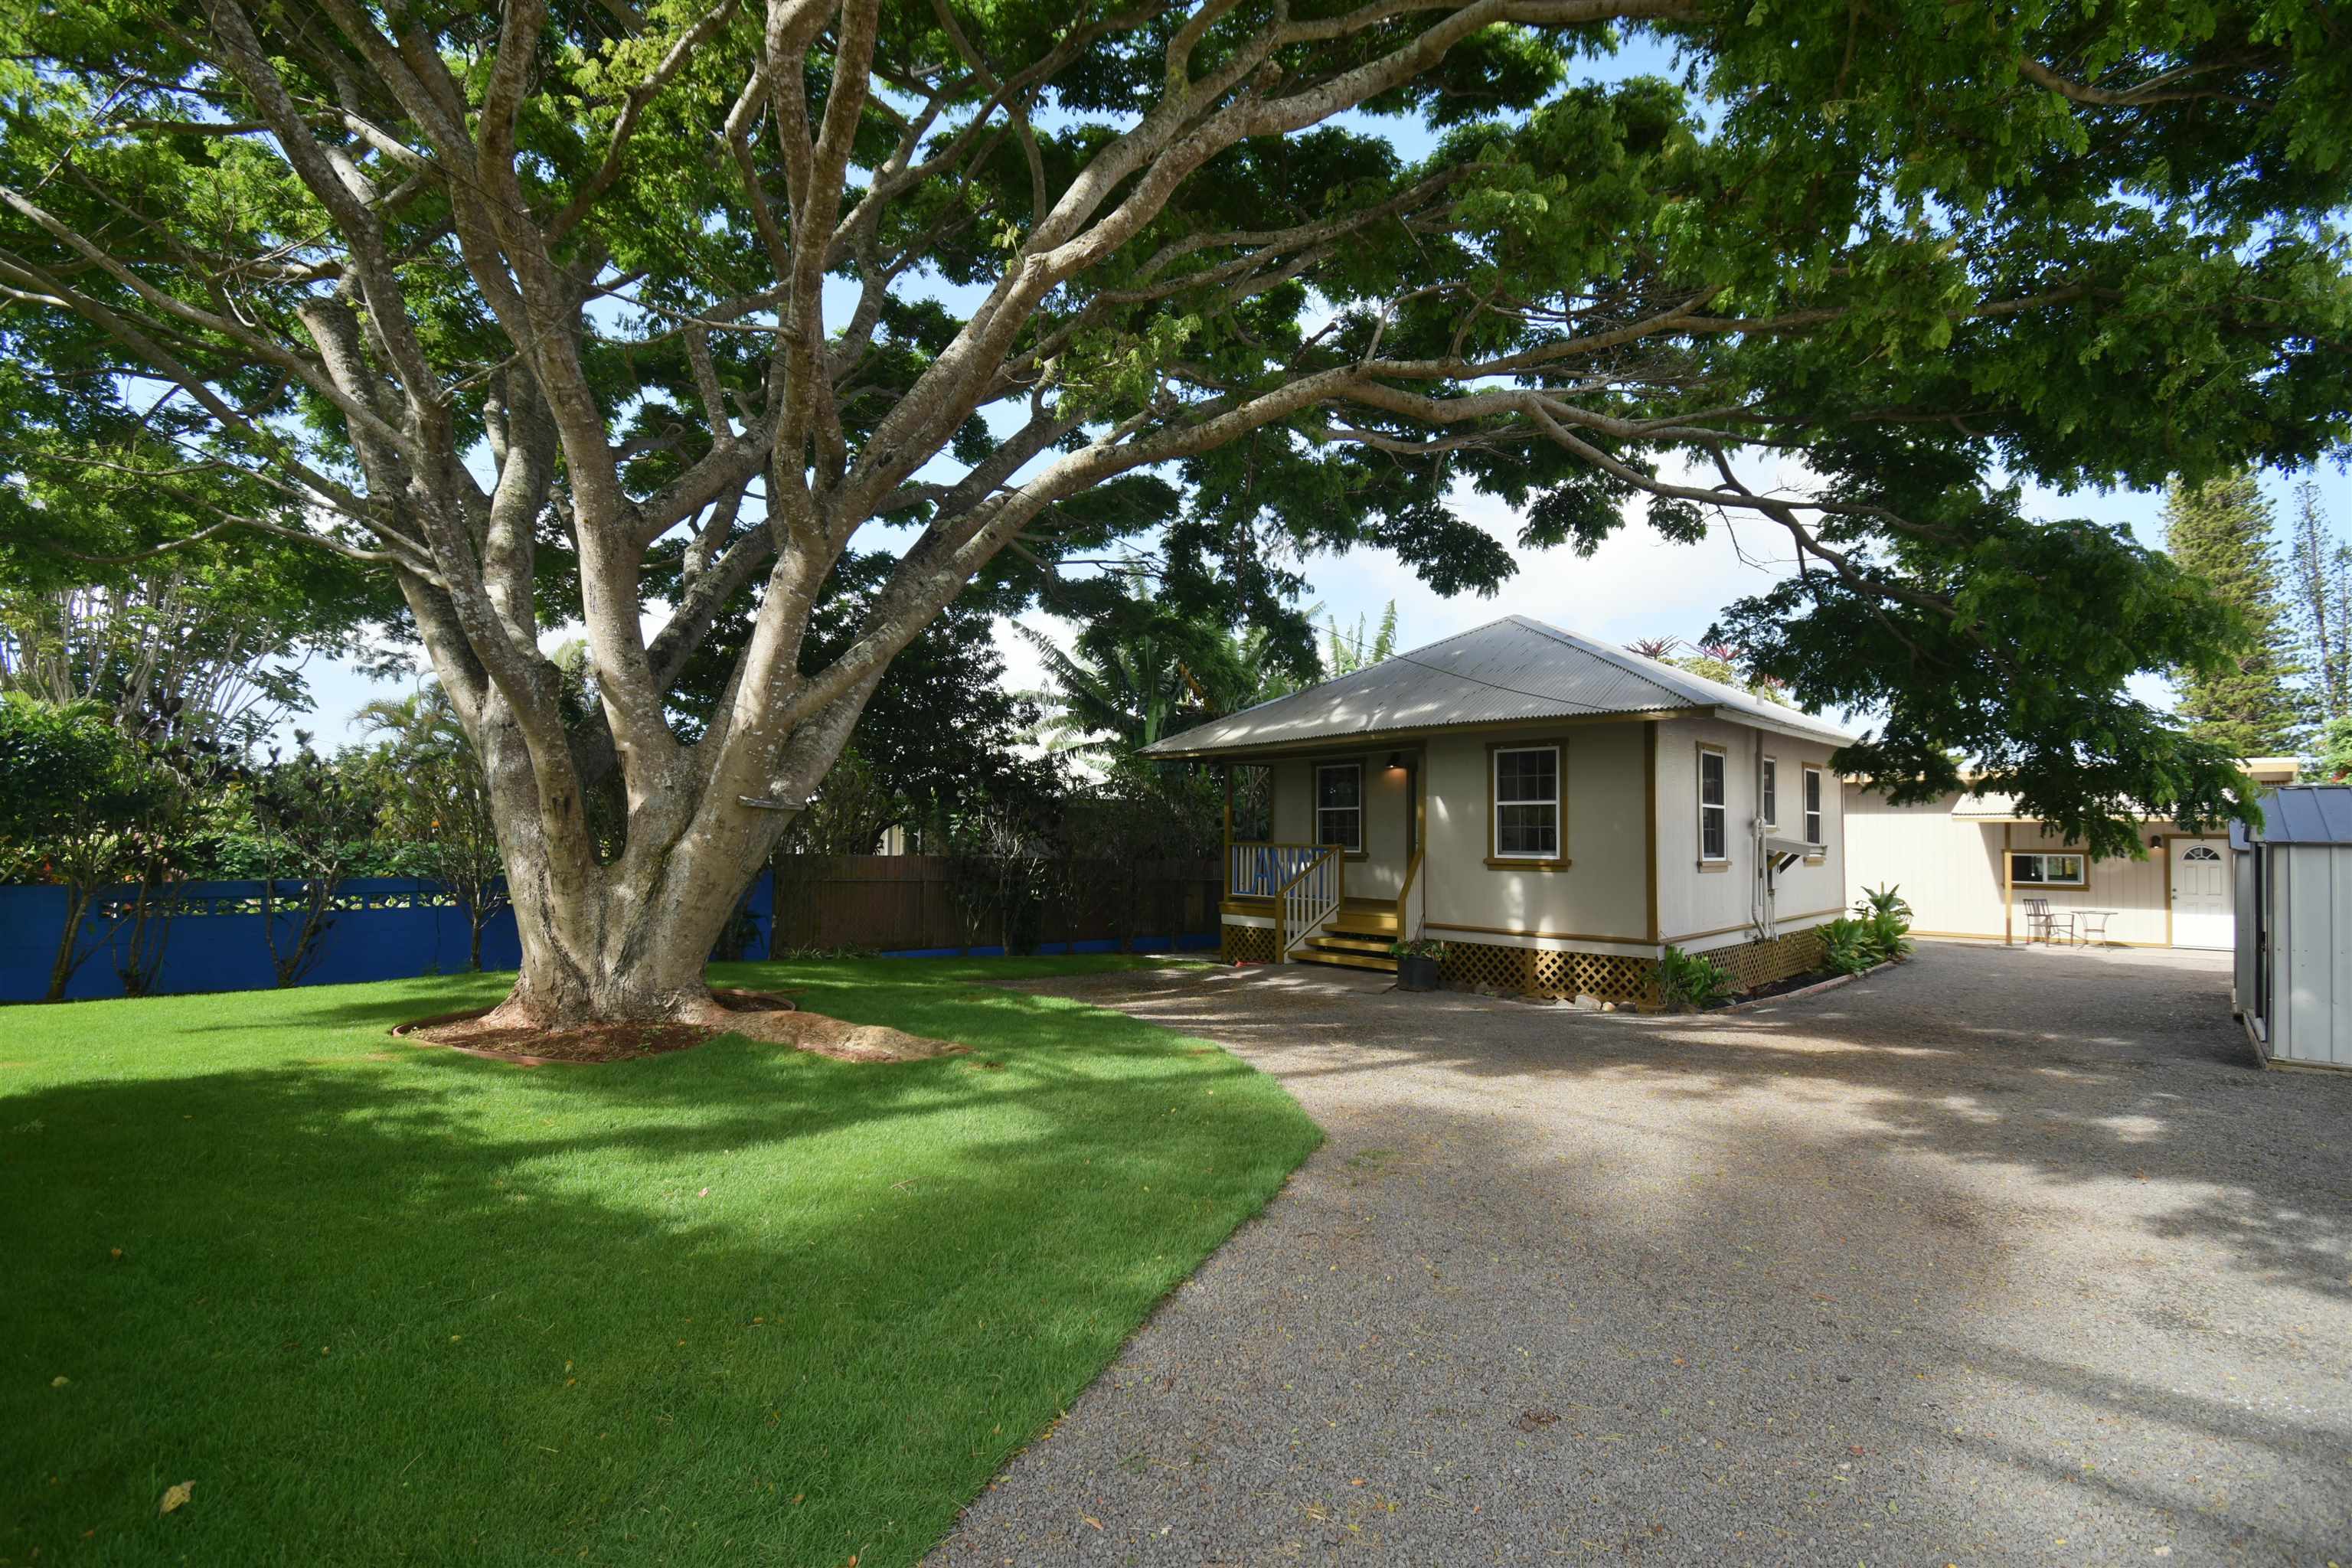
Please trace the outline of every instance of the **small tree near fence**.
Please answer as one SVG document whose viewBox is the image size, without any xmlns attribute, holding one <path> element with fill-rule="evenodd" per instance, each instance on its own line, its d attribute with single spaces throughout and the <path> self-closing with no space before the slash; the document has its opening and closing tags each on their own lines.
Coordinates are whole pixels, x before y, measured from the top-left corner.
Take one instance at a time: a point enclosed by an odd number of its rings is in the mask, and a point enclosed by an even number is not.
<svg viewBox="0 0 2352 1568">
<path fill-rule="evenodd" d="M 0 858 L 7 874 L 56 882 L 64 888 L 68 905 L 44 999 L 60 1001 L 73 975 L 104 939 L 82 930 L 101 889 L 120 880 L 137 858 L 136 829 L 169 788 L 169 778 L 139 746 L 117 731 L 103 706 L 87 701 L 55 704 L 14 693 L 0 697 Z"/>
<path fill-rule="evenodd" d="M 260 881 L 262 924 L 278 985 L 293 987 L 317 964 L 341 885 L 364 864 L 380 802 L 359 768 L 339 765 L 306 749 L 285 760 L 273 752 L 269 763 L 251 775 L 248 797 L 264 865 Z M 281 914 L 294 921 L 291 936 L 280 932 Z"/>
<path fill-rule="evenodd" d="M 1064 834 L 1064 802 L 1041 773 L 1040 787 L 1031 788 L 1016 774 L 968 803 L 945 824 L 949 899 L 957 914 L 964 951 L 992 938 L 1008 953 L 1034 952 L 1040 939 L 1045 905 L 1067 890 L 1071 868 Z"/>
<path fill-rule="evenodd" d="M 468 973 L 480 971 L 483 934 L 489 921 L 509 905 L 495 835 L 488 781 L 451 705 L 438 684 L 430 684 L 404 700 L 370 704 L 359 714 L 362 723 L 388 737 L 369 760 L 385 805 L 376 822 L 376 835 L 387 848 L 441 886 L 468 922 Z"/>
</svg>

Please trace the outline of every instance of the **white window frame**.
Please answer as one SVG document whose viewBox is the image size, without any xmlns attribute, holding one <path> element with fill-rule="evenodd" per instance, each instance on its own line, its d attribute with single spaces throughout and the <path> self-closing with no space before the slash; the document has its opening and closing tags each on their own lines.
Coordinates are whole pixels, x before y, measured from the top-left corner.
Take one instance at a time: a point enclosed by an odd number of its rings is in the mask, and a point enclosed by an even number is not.
<svg viewBox="0 0 2352 1568">
<path fill-rule="evenodd" d="M 1801 813 L 1806 843 L 1816 849 L 1825 849 L 1826 793 L 1825 770 L 1807 764 L 1801 771 Z"/>
<path fill-rule="evenodd" d="M 1317 763 L 1314 770 L 1311 805 L 1316 845 L 1339 845 L 1347 854 L 1362 854 L 1364 842 L 1363 826 L 1365 793 L 1363 763 L 1360 760 Z M 1346 771 L 1354 773 L 1356 803 L 1352 807 L 1328 807 L 1323 805 L 1321 781 L 1326 773 Z M 1324 826 L 1326 814 L 1349 813 L 1353 817 L 1354 834 L 1353 842 L 1326 835 Z"/>
<path fill-rule="evenodd" d="M 1761 757 L 1761 791 L 1760 814 L 1767 829 L 1778 831 L 1777 809 L 1778 796 L 1777 757 L 1769 754 Z"/>
<path fill-rule="evenodd" d="M 1497 746 L 1490 754 L 1491 856 L 1496 859 L 1550 862 L 1564 858 L 1564 750 L 1557 743 Z M 1549 851 L 1507 851 L 1501 847 L 1502 810 L 1506 806 L 1546 805 L 1552 811 L 1553 846 Z M 1552 757 L 1553 791 L 1548 798 L 1502 798 L 1500 792 L 1503 757 L 1544 752 Z"/>
<path fill-rule="evenodd" d="M 2011 885 L 2015 888 L 2068 889 L 2079 890 L 2088 887 L 2089 862 L 2085 854 L 2074 851 L 2044 851 L 2010 850 L 2008 854 L 2008 870 Z M 2078 875 L 2071 879 L 2046 879 L 2047 862 L 2055 859 L 2072 860 L 2076 863 Z M 2017 876 L 2017 863 L 2027 860 L 2040 862 L 2045 874 L 2045 879 L 2025 880 Z"/>
<path fill-rule="evenodd" d="M 1702 744 L 1697 749 L 1696 784 L 1697 840 L 1700 863 L 1705 865 L 1726 864 L 1729 862 L 1727 752 L 1722 747 Z M 1722 798 L 1714 804 L 1706 800 L 1707 760 L 1710 756 L 1717 763 L 1717 780 Z M 1706 829 L 1710 812 L 1716 814 L 1720 828 L 1721 851 L 1714 856 L 1707 853 Z"/>
</svg>

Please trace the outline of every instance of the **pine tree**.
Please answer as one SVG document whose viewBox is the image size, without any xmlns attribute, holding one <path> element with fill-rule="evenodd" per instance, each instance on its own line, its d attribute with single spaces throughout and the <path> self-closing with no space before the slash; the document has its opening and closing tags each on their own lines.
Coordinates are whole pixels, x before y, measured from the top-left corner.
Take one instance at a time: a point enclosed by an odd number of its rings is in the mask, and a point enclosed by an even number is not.
<svg viewBox="0 0 2352 1568">
<path fill-rule="evenodd" d="M 2206 579 L 2223 600 L 2241 612 L 2250 638 L 2239 654 L 2205 671 L 2182 670 L 2179 709 L 2193 736 L 2226 746 L 2241 756 L 2282 754 L 2295 749 L 2306 705 L 2288 683 L 2297 672 L 2293 629 L 2282 611 L 2270 506 L 2250 469 L 2189 489 L 2176 483 L 2168 489 L 2164 514 L 2168 551 L 2184 568 Z"/>
<path fill-rule="evenodd" d="M 2294 624 L 2300 636 L 2313 700 L 2323 723 L 2352 719 L 2352 545 L 2336 540 L 2320 504 L 2317 486 L 2307 478 L 2295 487 L 2296 512 L 2289 544 L 2289 576 Z"/>
</svg>

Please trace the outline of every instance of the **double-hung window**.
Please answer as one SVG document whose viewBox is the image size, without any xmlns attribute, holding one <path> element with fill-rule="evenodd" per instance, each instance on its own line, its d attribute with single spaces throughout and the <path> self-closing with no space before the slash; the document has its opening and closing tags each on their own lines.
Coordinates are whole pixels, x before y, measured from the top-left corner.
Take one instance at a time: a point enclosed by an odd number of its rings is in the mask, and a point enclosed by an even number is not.
<svg viewBox="0 0 2352 1568">
<path fill-rule="evenodd" d="M 1363 845 L 1362 827 L 1362 765 L 1359 762 L 1319 764 L 1316 769 L 1316 828 L 1318 844 L 1339 846 L 1350 853 L 1360 852 Z"/>
<path fill-rule="evenodd" d="M 1761 817 L 1767 828 L 1778 829 L 1777 799 L 1777 760 L 1769 755 L 1761 759 Z"/>
<path fill-rule="evenodd" d="M 1728 859 L 1727 774 L 1726 753 L 1717 748 L 1701 747 L 1698 752 L 1698 826 L 1701 862 L 1721 862 Z"/>
<path fill-rule="evenodd" d="M 1823 791 L 1825 775 L 1822 769 L 1809 766 L 1803 769 L 1802 784 L 1803 828 L 1805 844 L 1818 847 L 1824 846 Z"/>
<path fill-rule="evenodd" d="M 1561 750 L 1557 744 L 1530 747 L 1497 748 L 1493 753 L 1494 857 L 1498 859 L 1556 860 L 1561 858 Z"/>
</svg>

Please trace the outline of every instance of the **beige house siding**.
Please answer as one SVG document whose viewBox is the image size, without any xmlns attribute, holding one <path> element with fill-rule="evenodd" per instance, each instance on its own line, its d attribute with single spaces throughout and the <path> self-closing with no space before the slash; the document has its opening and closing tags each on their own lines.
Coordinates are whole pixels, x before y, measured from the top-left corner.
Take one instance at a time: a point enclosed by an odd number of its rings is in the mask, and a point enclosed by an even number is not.
<svg viewBox="0 0 2352 1568">
<path fill-rule="evenodd" d="M 1601 952 L 1639 950 L 1647 940 L 1646 797 L 1643 723 L 1630 722 L 1434 737 L 1427 751 L 1427 927 L 1432 937 L 1470 937 L 1508 945 L 1570 945 Z M 1558 743 L 1562 750 L 1565 869 L 1518 869 L 1488 866 L 1492 803 L 1489 745 Z"/>
<path fill-rule="evenodd" d="M 1822 853 L 1790 867 L 1777 879 L 1773 910 L 1782 931 L 1800 929 L 1834 918 L 1846 903 L 1843 798 L 1835 775 L 1825 773 L 1831 747 L 1718 720 L 1691 719 L 1659 722 L 1657 774 L 1660 940 L 1696 952 L 1748 942 L 1759 892 L 1753 828 L 1759 808 L 1759 760 L 1769 755 L 1778 764 L 1776 838 L 1802 839 L 1802 770 L 1809 765 L 1822 768 Z M 1718 868 L 1700 859 L 1699 756 L 1702 747 L 1719 748 L 1726 758 L 1727 860 Z"/>
<path fill-rule="evenodd" d="M 1387 762 L 1400 748 L 1385 746 L 1369 749 L 1337 750 L 1301 759 L 1286 759 L 1273 764 L 1274 841 L 1306 844 L 1316 841 L 1315 769 L 1320 764 L 1354 762 L 1362 767 L 1364 819 L 1362 854 L 1349 856 L 1344 869 L 1345 890 L 1351 897 L 1393 900 L 1400 893 L 1406 865 L 1406 819 L 1411 803 L 1408 771 L 1387 768 Z M 1409 763 L 1415 754 L 1412 747 L 1401 749 Z"/>
<path fill-rule="evenodd" d="M 2008 888 L 2004 853 L 2008 852 L 2074 852 L 2070 844 L 2031 823 L 1984 823 L 1951 817 L 1958 796 L 1898 807 L 1859 784 L 1848 783 L 1843 791 L 1847 810 L 1850 900 L 1864 888 L 1895 883 L 1914 910 L 1913 926 L 1919 933 L 2023 942 L 2027 936 L 2025 897 L 2047 897 L 2053 915 L 2108 910 L 2105 936 L 2110 942 L 2158 946 L 2169 944 L 2168 841 L 2175 837 L 2164 824 L 2148 824 L 2141 833 L 2147 858 L 2116 857 L 2090 861 L 2085 889 Z M 2227 838 L 2216 836 L 2205 840 L 2221 847 Z"/>
</svg>

